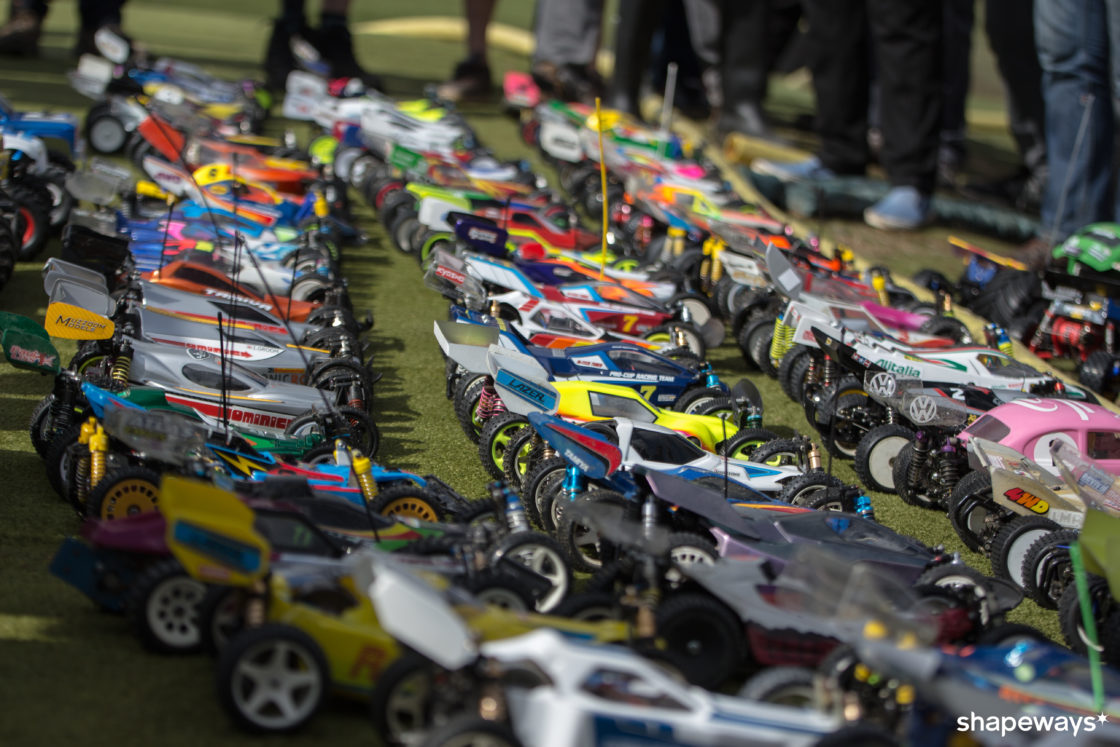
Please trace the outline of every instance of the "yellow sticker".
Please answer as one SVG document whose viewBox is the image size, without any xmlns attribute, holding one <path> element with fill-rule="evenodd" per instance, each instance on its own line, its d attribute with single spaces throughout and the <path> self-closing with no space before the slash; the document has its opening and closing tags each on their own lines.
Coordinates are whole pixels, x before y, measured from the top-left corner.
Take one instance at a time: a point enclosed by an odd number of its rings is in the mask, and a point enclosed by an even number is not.
<svg viewBox="0 0 1120 747">
<path fill-rule="evenodd" d="M 116 326 L 110 319 L 80 307 L 56 301 L 48 306 L 44 328 L 51 336 L 63 339 L 84 340 L 96 340 L 112 338 Z"/>
</svg>

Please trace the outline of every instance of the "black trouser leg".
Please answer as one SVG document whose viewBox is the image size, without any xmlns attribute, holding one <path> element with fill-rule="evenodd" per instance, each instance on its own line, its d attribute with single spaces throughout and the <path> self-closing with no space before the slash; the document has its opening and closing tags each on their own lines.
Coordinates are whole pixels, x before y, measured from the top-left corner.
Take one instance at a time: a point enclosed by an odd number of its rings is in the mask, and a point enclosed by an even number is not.
<svg viewBox="0 0 1120 747">
<path fill-rule="evenodd" d="M 928 0 L 867 0 L 867 12 L 875 42 L 882 95 L 881 122 L 883 141 L 880 160 L 893 186 L 914 186 L 924 193 L 931 193 L 935 184 L 941 112 L 942 83 L 941 48 L 942 29 L 941 3 Z"/>
<path fill-rule="evenodd" d="M 818 156 L 825 166 L 841 174 L 862 174 L 869 159 L 867 131 L 869 92 L 867 16 L 866 0 L 805 0 L 804 9 L 809 25 L 809 37 L 815 53 L 810 63 L 817 102 L 817 131 L 821 140 Z"/>
<path fill-rule="evenodd" d="M 1007 91 L 1011 130 L 1025 165 L 1033 174 L 1046 167 L 1045 129 L 1045 111 L 1041 83 L 1042 74 L 1034 41 L 1033 0 L 987 0 L 985 29 Z"/>
<path fill-rule="evenodd" d="M 942 59 L 943 63 L 943 107 L 941 129 L 941 143 L 953 149 L 957 156 L 963 157 L 966 125 L 965 116 L 965 105 L 970 83 L 970 57 L 972 34 L 974 23 L 974 10 L 975 0 L 944 0 Z"/>
<path fill-rule="evenodd" d="M 639 100 L 642 81 L 649 63 L 650 48 L 654 30 L 664 17 L 664 0 L 620 0 L 614 49 L 615 55 L 615 64 L 608 95 L 608 106 L 633 114 L 639 115 Z"/>
</svg>

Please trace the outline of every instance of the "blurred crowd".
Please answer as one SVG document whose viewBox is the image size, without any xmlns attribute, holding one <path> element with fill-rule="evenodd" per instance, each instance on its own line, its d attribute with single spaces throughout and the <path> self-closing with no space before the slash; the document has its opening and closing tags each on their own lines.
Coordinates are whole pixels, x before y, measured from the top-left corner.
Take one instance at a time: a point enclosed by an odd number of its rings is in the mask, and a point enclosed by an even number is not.
<svg viewBox="0 0 1120 747">
<path fill-rule="evenodd" d="M 546 95 L 589 103 L 601 96 L 607 106 L 638 114 L 643 93 L 663 91 L 668 63 L 677 62 L 676 105 L 693 117 L 709 117 L 717 138 L 732 133 L 779 141 L 763 108 L 771 73 L 805 67 L 811 71 L 816 102 L 815 132 L 820 144 L 814 156 L 795 162 L 755 161 L 753 169 L 788 181 L 864 174 L 877 161 L 892 187 L 883 199 L 864 213 L 868 223 L 882 228 L 913 229 L 928 223 L 935 188 L 958 184 L 967 153 L 965 106 L 971 79 L 970 59 L 976 21 L 980 17 L 1006 91 L 1006 107 L 1020 162 L 1019 170 L 996 185 L 1019 209 L 1040 214 L 1042 228 L 1035 250 L 1053 245 L 1087 223 L 1118 218 L 1114 173 L 1115 107 L 1120 80 L 1120 0 L 652 0 L 618 0 L 613 45 L 604 42 L 604 0 L 536 0 L 532 78 Z M 268 81 L 278 91 L 294 65 L 290 39 L 301 36 L 319 50 L 330 75 L 362 78 L 369 86 L 380 87 L 380 79 L 357 64 L 347 21 L 350 0 L 322 0 L 318 27 L 309 26 L 302 0 L 281 0 L 263 63 Z M 498 0 L 464 0 L 468 52 L 437 92 L 450 101 L 491 98 L 494 88 L 485 35 Z M 1 54 L 36 54 L 47 0 L 11 0 L 10 20 L 0 29 Z M 122 0 L 80 0 L 76 53 L 91 51 L 93 31 L 105 25 L 120 32 Z M 596 61 L 603 46 L 614 46 L 614 67 L 609 81 L 600 77 Z"/>
</svg>

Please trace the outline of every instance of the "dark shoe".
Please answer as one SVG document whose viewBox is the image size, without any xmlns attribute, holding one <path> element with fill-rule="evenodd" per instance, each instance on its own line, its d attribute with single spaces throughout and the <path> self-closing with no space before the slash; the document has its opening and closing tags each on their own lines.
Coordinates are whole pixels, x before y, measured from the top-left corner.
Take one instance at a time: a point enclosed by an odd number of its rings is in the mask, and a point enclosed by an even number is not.
<svg viewBox="0 0 1120 747">
<path fill-rule="evenodd" d="M 783 142 L 770 128 L 759 104 L 751 102 L 742 102 L 732 109 L 722 111 L 717 120 L 715 128 L 717 135 L 721 138 L 733 132 L 776 143 Z"/>
<path fill-rule="evenodd" d="M 558 65 L 548 62 L 536 62 L 531 69 L 532 77 L 544 94 L 564 101 L 579 102 L 589 105 L 593 105 L 596 97 L 602 96 L 603 87 L 601 78 L 586 66 L 576 65 Z"/>
<path fill-rule="evenodd" d="M 439 85 L 436 90 L 437 96 L 441 99 L 454 103 L 466 100 L 489 100 L 493 93 L 491 70 L 486 62 L 473 58 L 469 58 L 458 63 L 453 72 L 451 79 Z"/>
<path fill-rule="evenodd" d="M 315 44 L 323 59 L 330 65 L 330 78 L 347 78 L 360 80 L 367 89 L 383 90 L 383 82 L 378 75 L 368 72 L 359 65 L 354 54 L 351 33 L 345 25 L 339 24 L 322 25 L 319 31 L 319 41 Z"/>
<path fill-rule="evenodd" d="M 16 10 L 0 30 L 0 54 L 7 55 L 14 55 L 35 56 L 38 52 L 38 44 L 42 29 L 42 18 L 33 12 Z"/>
</svg>

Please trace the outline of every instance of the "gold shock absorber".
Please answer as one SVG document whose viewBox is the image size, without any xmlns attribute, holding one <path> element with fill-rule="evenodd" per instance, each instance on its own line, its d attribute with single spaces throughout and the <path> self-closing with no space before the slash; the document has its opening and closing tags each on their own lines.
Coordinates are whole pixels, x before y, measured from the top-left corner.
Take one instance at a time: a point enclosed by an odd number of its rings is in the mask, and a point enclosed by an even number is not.
<svg viewBox="0 0 1120 747">
<path fill-rule="evenodd" d="M 498 300 L 492 300 L 490 306 L 489 315 L 496 319 L 500 318 L 500 306 Z"/>
<path fill-rule="evenodd" d="M 127 386 L 129 378 L 132 359 L 132 350 L 130 345 L 126 342 L 115 359 L 110 374 L 111 379 L 116 383 L 122 386 Z"/>
<path fill-rule="evenodd" d="M 90 490 L 94 489 L 105 475 L 106 467 L 106 458 L 109 447 L 108 437 L 101 426 L 97 424 L 95 432 L 89 437 L 90 461 L 90 471 L 89 486 Z"/>
<path fill-rule="evenodd" d="M 795 330 L 784 322 L 784 318 L 781 314 L 776 317 L 775 321 L 770 350 L 770 356 L 771 360 L 776 362 L 781 360 L 791 347 Z"/>
<path fill-rule="evenodd" d="M 700 267 L 699 273 L 699 277 L 702 287 L 707 287 L 709 282 L 712 264 L 713 248 L 716 238 L 710 237 L 704 241 L 702 248 L 703 256 Z"/>
<path fill-rule="evenodd" d="M 712 249 L 711 258 L 711 268 L 709 277 L 710 281 L 713 286 L 721 280 L 723 272 L 721 258 L 722 251 L 727 248 L 725 242 L 719 239 L 715 239 Z"/>
<path fill-rule="evenodd" d="M 352 466 L 364 498 L 367 503 L 371 503 L 377 495 L 377 485 L 371 474 L 371 462 L 369 458 L 362 455 L 353 458 Z"/>
<path fill-rule="evenodd" d="M 251 628 L 259 627 L 265 623 L 266 619 L 266 607 L 265 598 L 266 590 L 263 580 L 257 579 L 250 588 L 248 601 L 246 601 L 245 614 L 244 613 L 246 627 Z"/>
<path fill-rule="evenodd" d="M 889 306 L 889 296 L 886 289 L 886 278 L 882 274 L 876 273 L 872 278 L 872 287 L 877 293 L 880 305 Z"/>
<path fill-rule="evenodd" d="M 954 315 L 952 295 L 944 291 L 939 291 L 938 298 L 941 315 L 951 317 Z"/>
<path fill-rule="evenodd" d="M 684 250 L 686 232 L 682 229 L 677 227 L 670 227 L 667 232 L 672 257 L 673 256 L 680 256 Z"/>
<path fill-rule="evenodd" d="M 819 447 L 815 443 L 811 443 L 808 451 L 807 458 L 809 469 L 810 471 L 822 469 L 822 459 Z"/>
<path fill-rule="evenodd" d="M 78 503 L 84 506 L 87 500 L 90 484 L 90 478 L 91 456 L 88 448 L 91 436 L 96 432 L 96 420 L 91 418 L 81 425 L 78 439 L 78 443 L 86 448 L 78 460 L 75 470 L 75 493 Z"/>
</svg>

